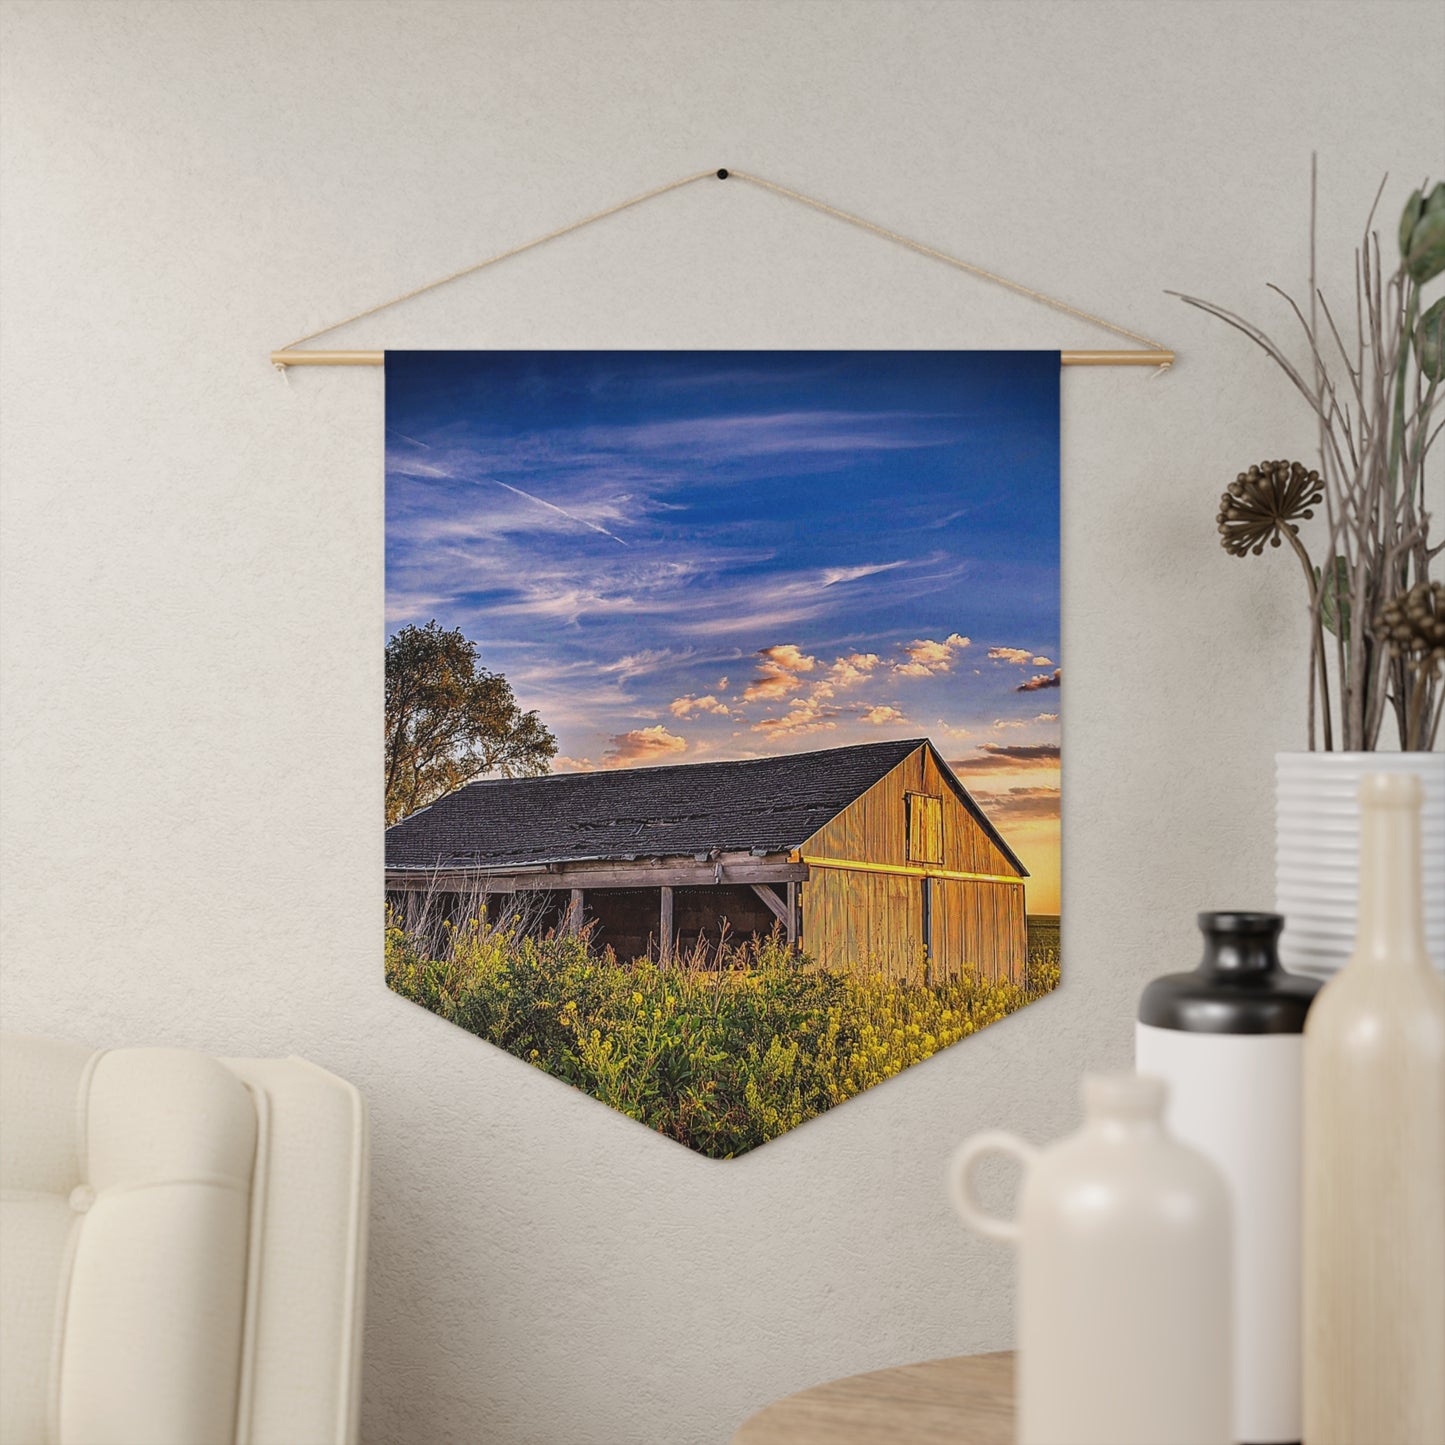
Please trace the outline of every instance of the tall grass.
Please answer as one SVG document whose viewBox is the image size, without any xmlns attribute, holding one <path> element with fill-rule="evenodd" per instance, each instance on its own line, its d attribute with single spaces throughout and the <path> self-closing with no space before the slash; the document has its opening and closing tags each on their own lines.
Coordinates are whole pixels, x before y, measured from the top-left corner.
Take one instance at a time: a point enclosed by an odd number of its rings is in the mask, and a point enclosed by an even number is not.
<svg viewBox="0 0 1445 1445">
<path fill-rule="evenodd" d="M 823 970 L 779 937 L 704 945 L 666 967 L 651 959 L 619 961 L 610 949 L 595 947 L 588 930 L 575 934 L 543 930 L 516 905 L 491 918 L 480 908 L 470 917 L 406 930 L 389 910 L 386 931 L 386 978 L 391 989 L 669 1136 L 714 1158 L 739 1155 L 1015 1011 L 1057 986 L 1058 949 L 1032 950 L 1024 984 L 982 978 L 970 970 L 947 984 L 917 985 Z"/>
</svg>

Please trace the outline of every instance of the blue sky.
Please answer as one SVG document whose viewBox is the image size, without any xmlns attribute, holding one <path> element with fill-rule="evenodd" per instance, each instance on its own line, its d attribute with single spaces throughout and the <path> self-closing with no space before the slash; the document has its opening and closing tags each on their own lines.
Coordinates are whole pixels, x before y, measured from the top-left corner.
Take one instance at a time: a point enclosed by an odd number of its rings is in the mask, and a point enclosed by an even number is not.
<svg viewBox="0 0 1445 1445">
<path fill-rule="evenodd" d="M 898 736 L 931 736 L 1057 896 L 1059 590 L 1058 353 L 1054 352 L 393 352 L 387 354 L 387 630 L 435 619 L 477 641 L 483 664 L 506 675 L 524 708 L 536 708 L 559 739 L 559 768 L 634 766 L 788 752 Z M 1046 910 L 1041 876 L 1029 906 Z"/>
</svg>

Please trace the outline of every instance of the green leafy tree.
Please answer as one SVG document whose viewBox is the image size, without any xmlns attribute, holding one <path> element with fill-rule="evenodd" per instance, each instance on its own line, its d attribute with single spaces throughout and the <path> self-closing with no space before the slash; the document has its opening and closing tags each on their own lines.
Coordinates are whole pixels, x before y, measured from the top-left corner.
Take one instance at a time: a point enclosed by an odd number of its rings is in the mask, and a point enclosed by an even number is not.
<svg viewBox="0 0 1445 1445">
<path fill-rule="evenodd" d="M 490 773 L 506 777 L 535 776 L 547 773 L 558 744 L 535 711 L 522 712 L 505 677 L 480 666 L 476 645 L 457 630 L 444 631 L 435 620 L 423 627 L 404 626 L 387 643 L 385 658 L 385 775 L 387 824 L 395 822 L 465 783 Z"/>
</svg>

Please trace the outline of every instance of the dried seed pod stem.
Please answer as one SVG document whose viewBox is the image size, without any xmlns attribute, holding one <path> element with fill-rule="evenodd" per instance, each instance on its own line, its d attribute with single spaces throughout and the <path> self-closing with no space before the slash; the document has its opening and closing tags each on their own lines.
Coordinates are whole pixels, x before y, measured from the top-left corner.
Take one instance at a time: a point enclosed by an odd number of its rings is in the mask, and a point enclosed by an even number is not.
<svg viewBox="0 0 1445 1445">
<path fill-rule="evenodd" d="M 1445 705 L 1445 674 L 1434 648 L 1407 650 L 1395 632 L 1420 625 L 1409 637 L 1429 636 L 1442 607 L 1430 570 L 1442 547 L 1432 546 L 1425 490 L 1432 443 L 1440 432 L 1440 365 L 1435 307 L 1422 309 L 1420 287 L 1445 271 L 1445 247 L 1435 246 L 1423 191 L 1409 201 L 1401 234 L 1408 237 L 1400 257 L 1386 269 L 1372 207 L 1355 258 L 1355 335 L 1341 330 L 1316 281 L 1315 227 L 1317 210 L 1312 167 L 1308 301 L 1303 307 L 1277 286 L 1308 346 L 1308 361 L 1301 366 L 1265 330 L 1225 308 L 1195 297 L 1172 293 L 1244 334 L 1273 360 L 1312 409 L 1319 429 L 1319 469 L 1288 461 L 1262 462 L 1240 474 L 1222 496 L 1216 519 L 1222 546 L 1234 556 L 1255 555 L 1288 542 L 1307 574 L 1312 619 L 1307 714 L 1309 747 L 1315 748 L 1315 716 L 1320 715 L 1325 749 L 1374 750 L 1387 709 L 1394 711 L 1401 748 L 1433 747 Z M 1323 510 L 1313 529 L 1320 568 L 1313 566 L 1300 529 Z M 1325 633 L 1332 635 L 1339 707 L 1332 705 Z M 1445 192 L 1437 185 L 1427 205 L 1445 207 Z"/>
</svg>

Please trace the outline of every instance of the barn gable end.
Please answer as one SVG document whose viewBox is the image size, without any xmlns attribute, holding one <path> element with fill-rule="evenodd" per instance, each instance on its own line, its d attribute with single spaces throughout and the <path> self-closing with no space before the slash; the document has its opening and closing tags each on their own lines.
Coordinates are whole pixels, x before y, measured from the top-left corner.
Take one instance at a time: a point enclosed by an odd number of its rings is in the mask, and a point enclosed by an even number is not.
<svg viewBox="0 0 1445 1445">
<path fill-rule="evenodd" d="M 942 799 L 944 856 L 936 866 L 944 871 L 1008 878 L 1027 877 L 1027 871 L 930 744 L 922 741 L 915 750 L 808 838 L 799 850 L 804 858 L 834 858 L 900 866 L 917 865 L 908 850 L 906 794 Z"/>
<path fill-rule="evenodd" d="M 991 977 L 1022 978 L 1028 954 L 1022 864 L 929 743 L 923 743 L 810 837 L 797 853 L 810 870 L 803 892 L 803 937 L 806 950 L 827 968 L 884 973 L 894 978 L 941 981 L 969 969 Z"/>
</svg>

